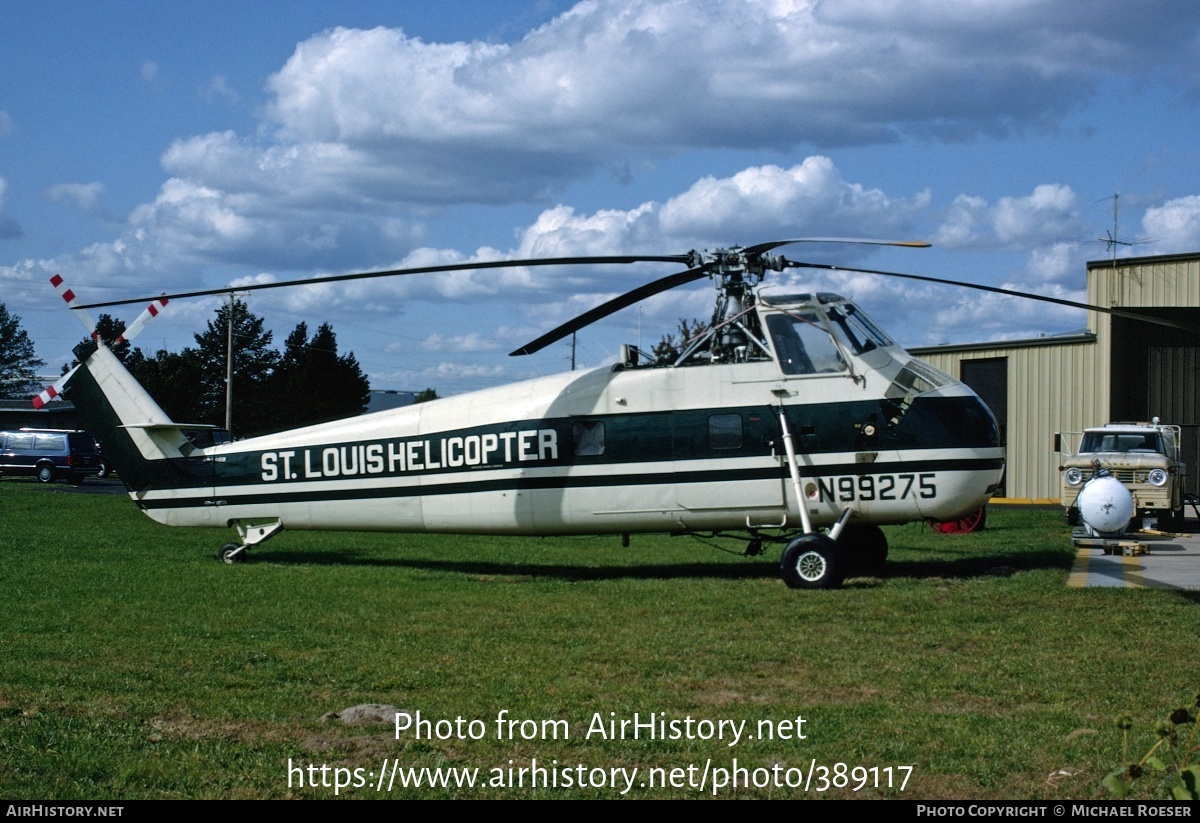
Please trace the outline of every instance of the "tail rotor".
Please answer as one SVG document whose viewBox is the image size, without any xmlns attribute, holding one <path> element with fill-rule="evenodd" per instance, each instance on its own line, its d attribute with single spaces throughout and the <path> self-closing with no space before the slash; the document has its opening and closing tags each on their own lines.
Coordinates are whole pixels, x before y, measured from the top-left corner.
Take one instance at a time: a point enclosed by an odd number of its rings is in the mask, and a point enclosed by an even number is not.
<svg viewBox="0 0 1200 823">
<path fill-rule="evenodd" d="M 49 280 L 62 297 L 65 303 L 86 328 L 89 334 L 98 344 L 102 344 L 97 333 L 96 325 L 87 310 L 78 307 L 76 297 L 73 291 L 65 282 L 60 274 L 55 274 Z M 152 300 L 141 313 L 113 343 L 119 344 L 130 342 L 140 334 L 151 321 L 160 314 L 169 301 L 164 296 Z M 78 364 L 63 375 L 60 379 L 32 398 L 32 404 L 35 409 L 41 409 L 48 403 L 59 398 L 64 387 L 78 368 Z"/>
</svg>

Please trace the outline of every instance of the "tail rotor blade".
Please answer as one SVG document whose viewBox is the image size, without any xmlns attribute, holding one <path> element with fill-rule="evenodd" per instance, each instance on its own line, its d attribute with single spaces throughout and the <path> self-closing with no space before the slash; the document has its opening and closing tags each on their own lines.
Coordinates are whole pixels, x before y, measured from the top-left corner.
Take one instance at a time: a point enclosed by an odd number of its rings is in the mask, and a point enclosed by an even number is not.
<svg viewBox="0 0 1200 823">
<path fill-rule="evenodd" d="M 40 409 L 50 402 L 59 398 L 63 387 L 79 367 L 78 364 L 63 375 L 60 379 L 37 395 L 32 397 L 32 404 L 34 409 Z"/>
<path fill-rule="evenodd" d="M 115 341 L 117 344 L 131 342 L 165 307 L 169 301 L 163 296 L 151 302 L 141 314 L 127 327 L 122 335 Z"/>
<path fill-rule="evenodd" d="M 49 280 L 74 314 L 84 325 L 90 336 L 95 334 L 96 325 L 87 311 L 77 307 L 77 302 L 75 294 L 66 284 L 61 275 L 56 273 Z"/>
</svg>

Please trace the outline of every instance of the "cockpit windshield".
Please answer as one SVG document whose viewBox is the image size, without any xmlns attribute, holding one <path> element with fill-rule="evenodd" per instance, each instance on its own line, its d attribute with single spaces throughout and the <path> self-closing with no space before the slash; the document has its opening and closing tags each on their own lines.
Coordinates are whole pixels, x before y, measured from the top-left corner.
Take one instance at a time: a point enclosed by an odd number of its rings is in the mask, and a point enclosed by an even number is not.
<svg viewBox="0 0 1200 823">
<path fill-rule="evenodd" d="M 783 374 L 797 375 L 841 372 L 847 370 L 847 365 L 842 358 L 834 341 L 822 323 L 819 314 L 812 310 L 797 310 L 784 313 L 773 313 L 766 316 L 767 327 Z"/>
</svg>

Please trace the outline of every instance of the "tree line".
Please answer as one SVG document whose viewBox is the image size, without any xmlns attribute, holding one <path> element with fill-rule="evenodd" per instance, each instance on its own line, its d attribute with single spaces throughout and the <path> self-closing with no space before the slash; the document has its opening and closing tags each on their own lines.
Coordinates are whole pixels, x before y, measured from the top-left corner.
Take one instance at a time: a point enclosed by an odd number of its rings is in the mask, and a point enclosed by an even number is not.
<svg viewBox="0 0 1200 823">
<path fill-rule="evenodd" d="M 310 336 L 307 324 L 301 321 L 285 339 L 282 352 L 272 347 L 273 333 L 264 329 L 264 321 L 250 312 L 244 302 L 237 299 L 220 307 L 204 332 L 195 335 L 196 345 L 177 352 L 161 349 L 151 356 L 126 342 L 115 343 L 125 329 L 123 322 L 101 314 L 96 332 L 169 416 L 177 422 L 225 425 L 227 363 L 230 338 L 232 334 L 232 432 L 236 438 L 247 437 L 358 415 L 365 411 L 370 397 L 369 382 L 353 353 L 339 355 L 335 331 L 325 322 Z"/>
<path fill-rule="evenodd" d="M 43 366 L 44 362 L 36 357 L 34 347 L 27 334 L 20 324 L 20 317 L 10 313 L 4 303 L 0 303 L 0 398 L 9 398 L 18 397 L 26 393 L 29 385 L 35 378 L 37 369 Z"/>
</svg>

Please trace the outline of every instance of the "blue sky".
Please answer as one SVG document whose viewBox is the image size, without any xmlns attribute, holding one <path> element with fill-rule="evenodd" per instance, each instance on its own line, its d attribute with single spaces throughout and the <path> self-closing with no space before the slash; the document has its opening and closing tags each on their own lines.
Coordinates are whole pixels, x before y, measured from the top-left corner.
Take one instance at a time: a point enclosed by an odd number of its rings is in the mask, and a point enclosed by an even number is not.
<svg viewBox="0 0 1200 823">
<path fill-rule="evenodd" d="M 1200 166 L 1195 136 L 1200 85 L 1200 6 L 1185 3 L 923 0 L 915 2 L 597 2 L 276 3 L 0 3 L 0 300 L 19 315 L 52 373 L 83 333 L 46 280 L 59 271 L 85 302 L 257 281 L 509 256 L 672 253 L 797 236 L 897 237 L 933 241 L 928 251 L 800 247 L 788 256 L 949 277 L 1083 299 L 1085 263 L 1109 253 L 1093 242 L 1112 228 L 1112 194 L 1120 191 L 1120 238 L 1151 240 L 1131 249 L 1137 255 L 1200 251 Z M 571 316 L 672 269 L 646 267 L 488 272 L 256 293 L 248 301 L 282 339 L 298 322 L 332 322 L 342 351 L 353 350 L 377 388 L 465 391 L 565 369 L 570 353 L 564 344 L 523 359 L 505 354 Z M 1083 328 L 1082 312 L 896 280 L 799 270 L 781 279 L 783 287 L 836 291 L 852 296 L 905 345 L 1020 338 Z M 613 358 L 622 342 L 653 342 L 681 317 L 708 317 L 712 290 L 705 284 L 631 308 L 579 334 L 579 362 L 595 366 Z M 145 349 L 180 348 L 211 318 L 215 300 L 176 301 L 136 342 Z"/>
</svg>

